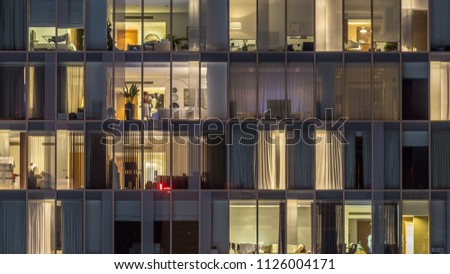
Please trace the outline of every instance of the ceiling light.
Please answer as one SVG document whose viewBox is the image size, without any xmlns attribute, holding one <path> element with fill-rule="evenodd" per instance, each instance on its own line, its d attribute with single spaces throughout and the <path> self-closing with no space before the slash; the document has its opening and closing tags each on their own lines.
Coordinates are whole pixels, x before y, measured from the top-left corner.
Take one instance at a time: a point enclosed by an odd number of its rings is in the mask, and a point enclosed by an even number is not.
<svg viewBox="0 0 450 274">
<path fill-rule="evenodd" d="M 230 25 L 230 30 L 240 30 L 242 29 L 242 25 L 241 22 L 231 22 Z"/>
</svg>

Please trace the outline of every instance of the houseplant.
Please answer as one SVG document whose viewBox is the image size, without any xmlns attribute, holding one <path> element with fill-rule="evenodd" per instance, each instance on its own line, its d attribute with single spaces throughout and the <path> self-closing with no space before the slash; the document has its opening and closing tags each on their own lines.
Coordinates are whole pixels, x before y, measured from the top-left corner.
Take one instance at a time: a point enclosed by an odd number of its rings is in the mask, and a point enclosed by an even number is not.
<svg viewBox="0 0 450 274">
<path fill-rule="evenodd" d="M 129 89 L 127 85 L 123 88 L 122 96 L 125 98 L 125 111 L 126 119 L 129 120 L 133 120 L 135 116 L 135 108 L 134 101 L 140 90 L 139 89 L 136 84 L 132 84 Z"/>
</svg>

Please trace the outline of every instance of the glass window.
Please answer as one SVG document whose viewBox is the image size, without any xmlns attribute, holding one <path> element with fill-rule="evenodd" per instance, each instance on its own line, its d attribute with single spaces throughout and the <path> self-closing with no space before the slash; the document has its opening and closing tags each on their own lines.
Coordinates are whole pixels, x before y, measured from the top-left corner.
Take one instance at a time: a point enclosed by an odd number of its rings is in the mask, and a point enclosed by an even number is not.
<svg viewBox="0 0 450 274">
<path fill-rule="evenodd" d="M 371 0 L 345 0 L 345 19 L 344 46 L 345 50 L 350 51 L 370 51 L 372 42 L 372 32 L 371 9 Z"/>
<path fill-rule="evenodd" d="M 256 51 L 257 21 L 257 0 L 230 0 L 230 16 L 229 20 L 230 24 L 229 27 L 230 47 L 230 51 Z"/>
<path fill-rule="evenodd" d="M 229 106 L 230 118 L 245 118 L 256 117 L 257 109 L 257 81 L 256 64 L 252 62 L 232 62 L 230 65 L 230 99 Z"/>
<path fill-rule="evenodd" d="M 400 35 L 400 0 L 374 0 L 372 4 L 373 36 L 374 43 L 373 44 L 373 49 L 376 51 L 399 51 Z"/>
<path fill-rule="evenodd" d="M 27 209 L 27 221 L 28 225 L 27 236 L 27 254 L 54 254 L 56 251 L 56 233 L 55 218 L 56 214 L 55 211 L 56 207 L 54 198 L 47 194 L 40 197 L 32 198 L 28 200 Z"/>
<path fill-rule="evenodd" d="M 281 119 L 286 117 L 286 112 L 290 110 L 290 102 L 284 98 L 286 98 L 285 64 L 280 62 L 261 62 L 258 69 L 259 83 L 258 82 L 259 95 L 258 93 L 259 116 L 264 117 Z"/>
<path fill-rule="evenodd" d="M 450 78 L 450 62 L 430 62 L 430 82 L 431 120 L 450 120 L 450 88 L 449 84 Z"/>
<path fill-rule="evenodd" d="M 399 240 L 401 220 L 399 216 L 399 202 L 395 201 L 383 200 L 383 197 L 379 197 L 382 198 L 374 201 L 373 214 L 372 237 L 373 248 L 372 249 L 372 253 L 377 254 L 397 254 L 400 250 L 400 240 Z"/>
<path fill-rule="evenodd" d="M 229 253 L 229 242 L 227 233 L 224 230 L 229 227 L 229 218 L 228 220 L 229 211 L 227 193 L 206 191 L 201 193 L 201 205 L 200 209 L 201 219 L 201 229 L 200 253 L 205 254 L 225 254 Z"/>
<path fill-rule="evenodd" d="M 143 44 L 143 51 L 171 51 L 171 46 L 170 35 L 171 31 L 170 18 L 171 7 L 170 0 L 162 0 L 157 2 L 150 0 L 143 0 L 143 30 L 142 34 Z M 174 11 L 179 11 L 178 2 L 173 4 L 174 28 L 180 25 L 178 20 L 178 16 Z M 178 41 L 183 42 L 180 40 L 185 34 L 183 33 L 175 33 L 173 46 L 174 51 Z M 140 14 L 136 17 L 139 18 Z"/>
<path fill-rule="evenodd" d="M 225 120 L 227 117 L 227 78 L 227 63 L 223 62 L 201 62 L 201 96 L 200 100 L 201 108 L 201 119 L 214 118 Z M 174 97 L 172 95 L 172 101 L 174 101 Z"/>
<path fill-rule="evenodd" d="M 316 139 L 315 150 L 315 185 L 317 190 L 328 190 L 343 189 L 343 148 L 342 139 L 340 135 L 341 133 L 337 131 L 316 130 L 315 135 Z"/>
<path fill-rule="evenodd" d="M 383 62 L 374 62 L 373 67 L 373 97 L 374 119 L 379 120 L 398 120 L 400 116 L 400 110 L 399 112 L 400 102 L 400 66 L 398 62 Z"/>
<path fill-rule="evenodd" d="M 347 142 L 344 146 L 345 154 L 345 185 L 346 189 L 371 189 L 371 184 L 372 148 L 371 124 L 347 124 L 345 135 Z"/>
<path fill-rule="evenodd" d="M 286 41 L 284 37 L 286 36 L 285 27 L 285 0 L 258 0 L 258 50 L 263 51 L 282 51 L 285 49 L 285 45 Z"/>
<path fill-rule="evenodd" d="M 212 131 L 203 131 L 201 150 L 202 150 L 201 159 L 201 189 L 227 189 L 227 153 L 226 136 L 223 132 L 217 131 L 218 132 Z M 224 125 L 215 125 L 219 128 Z"/>
<path fill-rule="evenodd" d="M 54 56 L 46 55 L 49 59 L 48 62 L 42 63 L 32 63 L 29 67 L 29 83 L 28 106 L 28 115 L 29 119 L 44 120 L 55 120 L 55 96 L 56 90 L 54 78 L 53 78 L 56 73 L 56 69 L 51 59 L 55 58 Z"/>
<path fill-rule="evenodd" d="M 141 50 L 142 40 L 142 12 L 141 1 L 121 0 L 117 0 L 115 3 L 115 17 L 114 15 L 115 23 L 114 29 L 115 33 L 115 46 L 117 50 L 125 51 L 128 50 L 134 51 Z"/>
<path fill-rule="evenodd" d="M 257 204 L 254 195 L 247 193 L 241 193 L 239 199 L 234 199 L 230 200 L 229 209 L 229 228 L 230 254 L 248 254 L 257 253 L 257 232 Z"/>
<path fill-rule="evenodd" d="M 113 50 L 114 46 L 115 46 L 114 42 L 112 29 L 113 15 L 113 0 L 100 0 L 96 1 L 85 1 L 86 15 L 86 50 Z"/>
<path fill-rule="evenodd" d="M 25 199 L 25 194 L 24 192 L 18 195 L 13 195 L 9 192 L 4 192 L 0 197 L 0 213 L 0 220 L 1 224 L 0 228 L 2 232 L 0 236 L 0 254 L 25 254 L 27 250 L 27 245 L 26 241 L 27 239 L 26 228 L 27 226 L 26 221 L 27 217 L 26 209 L 27 205 Z"/>
<path fill-rule="evenodd" d="M 402 51 L 427 51 L 428 47 L 428 0 L 402 0 L 401 4 L 402 6 Z M 443 0 L 442 4 L 445 2 Z M 437 23 L 440 25 L 442 23 Z M 435 35 L 439 36 L 437 33 Z M 443 7 L 441 4 L 441 8 Z"/>
<path fill-rule="evenodd" d="M 121 120 L 128 120 L 141 119 L 141 112 L 139 108 L 142 101 L 142 72 L 141 63 L 135 62 L 116 62 L 115 69 L 114 83 L 115 97 L 115 107 L 117 118 Z"/>
<path fill-rule="evenodd" d="M 429 243 L 430 239 L 429 222 L 429 214 L 428 201 L 403 201 L 402 212 L 402 228 L 403 226 L 402 235 L 402 254 L 429 254 Z"/>
<path fill-rule="evenodd" d="M 316 51 L 342 51 L 343 42 L 342 41 L 343 34 L 342 23 L 342 11 L 343 7 L 342 0 L 316 0 L 316 14 L 315 18 L 316 22 Z"/>
<path fill-rule="evenodd" d="M 80 51 L 84 50 L 84 39 L 85 35 L 84 30 L 84 0 L 59 0 L 57 5 L 58 9 L 57 13 L 58 17 L 57 19 L 58 24 L 57 35 L 53 41 L 55 45 L 57 45 L 58 50 L 75 51 Z"/>
<path fill-rule="evenodd" d="M 199 62 L 193 61 L 189 62 L 176 62 L 172 63 L 172 103 L 173 119 L 188 119 L 192 120 L 196 119 L 200 119 L 200 96 L 206 94 L 206 90 L 199 91 L 200 86 L 199 81 L 199 72 L 200 74 Z M 177 101 L 173 100 L 177 98 Z"/>
<path fill-rule="evenodd" d="M 371 64 L 367 62 L 345 62 L 344 73 L 344 88 L 345 92 L 344 105 L 344 115 L 353 120 L 370 120 L 372 116 L 372 108 L 371 75 Z"/>
<path fill-rule="evenodd" d="M 394 128 L 385 128 L 384 133 L 384 189 L 400 189 L 400 134 L 398 126 Z"/>
<path fill-rule="evenodd" d="M 228 13 L 229 15 L 228 3 L 227 1 L 207 0 L 201 0 L 200 7 L 201 5 L 201 21 L 202 23 L 201 30 L 202 28 L 201 47 L 202 50 L 213 51 L 226 51 L 228 48 Z"/>
<path fill-rule="evenodd" d="M 51 130 L 45 131 L 30 131 L 28 137 L 28 189 L 55 189 L 55 178 L 56 174 L 55 169 L 55 132 Z"/>
<path fill-rule="evenodd" d="M 404 62 L 403 64 L 402 77 L 403 75 L 402 84 L 402 115 L 403 120 L 427 120 L 429 116 L 428 111 L 429 102 L 428 93 L 428 70 L 429 72 L 428 64 L 423 62 Z M 433 77 L 435 75 L 433 71 Z"/>
<path fill-rule="evenodd" d="M 440 0 L 433 0 L 425 1 L 423 0 L 418 3 L 422 10 L 426 5 L 429 1 L 429 10 L 432 15 L 429 19 L 430 23 L 430 47 L 432 51 L 446 51 L 450 50 L 449 46 L 450 44 L 450 29 L 448 26 L 449 19 L 448 15 L 450 11 L 450 4 L 448 1 Z M 425 23 L 424 20 L 419 23 Z M 428 26 L 424 24 L 423 27 Z"/>
<path fill-rule="evenodd" d="M 82 131 L 62 130 L 57 130 L 57 189 L 80 189 L 84 188 L 84 180 L 85 182 L 84 173 L 84 135 Z"/>
<path fill-rule="evenodd" d="M 58 63 L 58 91 L 57 114 L 58 120 L 84 120 L 84 67 L 82 63 Z"/>
<path fill-rule="evenodd" d="M 369 254 L 373 253 L 372 236 L 372 212 L 371 203 L 368 201 L 363 201 L 359 202 L 353 201 L 351 202 L 346 202 L 344 211 L 345 217 L 345 234 L 346 253 L 351 254 Z"/>
<path fill-rule="evenodd" d="M 294 130 L 286 132 L 286 136 L 287 170 L 287 184 L 289 189 L 313 189 L 314 150 L 314 147 L 309 142 L 308 131 L 295 129 Z"/>
<path fill-rule="evenodd" d="M 287 246 L 286 250 L 288 254 L 297 253 L 311 253 L 313 248 L 312 241 L 312 202 L 304 200 L 289 199 L 287 202 L 287 224 L 286 228 L 287 232 Z"/>
<path fill-rule="evenodd" d="M 238 127 L 240 125 L 234 125 L 231 134 L 232 145 L 230 147 L 230 189 L 253 189 L 256 178 L 256 172 L 254 164 L 255 158 L 255 153 L 257 148 L 256 144 L 258 136 L 244 133 L 244 131 Z"/>
<path fill-rule="evenodd" d="M 285 237 L 280 237 L 280 235 L 286 233 L 286 218 L 285 214 L 286 210 L 286 204 L 284 200 L 267 200 L 259 199 L 258 202 L 258 242 L 258 248 L 257 253 L 280 254 L 284 253 L 283 249 L 286 239 Z"/>
<path fill-rule="evenodd" d="M 279 130 L 273 131 L 259 131 L 259 141 L 257 144 L 257 175 L 258 189 L 264 189 L 281 190 L 286 188 L 286 136 L 284 131 Z"/>
<path fill-rule="evenodd" d="M 430 254 L 446 254 L 448 246 L 447 243 L 447 236 L 448 232 L 447 228 L 448 210 L 448 197 L 446 200 L 442 199 L 438 200 L 432 200 L 430 206 L 431 206 L 430 215 Z"/>
<path fill-rule="evenodd" d="M 323 56 L 323 60 L 317 60 L 315 79 L 316 99 L 316 114 L 319 119 L 325 119 L 338 118 L 342 115 L 343 93 L 343 67 L 342 62 L 334 62 L 326 61 L 327 56 Z"/>
<path fill-rule="evenodd" d="M 0 152 L 0 157 L 1 161 L 0 168 L 0 189 L 22 189 L 26 188 L 26 179 L 27 167 L 26 158 L 27 140 L 25 131 L 7 130 L 0 130 L 0 141 L 1 145 Z"/>
<path fill-rule="evenodd" d="M 85 100 L 81 100 L 84 105 L 84 112 L 87 120 L 99 120 L 107 118 L 117 117 L 117 114 L 113 106 L 113 77 L 112 56 L 105 54 L 92 54 L 94 55 L 87 54 L 87 61 L 85 67 L 85 75 L 84 73 L 85 81 Z"/>
<path fill-rule="evenodd" d="M 114 212 L 114 254 L 138 254 L 142 253 L 141 248 L 141 193 L 131 192 L 116 192 Z"/>
<path fill-rule="evenodd" d="M 172 153 L 171 157 L 172 169 L 172 189 L 198 189 L 200 180 L 199 176 L 200 164 L 200 145 L 198 141 L 199 136 L 195 136 L 191 133 L 183 132 L 174 132 L 171 149 Z"/>
<path fill-rule="evenodd" d="M 113 160 L 113 135 L 104 133 L 97 125 L 88 125 L 86 132 L 86 153 L 87 151 L 86 160 L 86 189 L 111 189 L 113 182 L 118 185 L 119 175 L 118 167 Z"/>
<path fill-rule="evenodd" d="M 0 91 L 2 95 L 0 98 L 0 119 L 24 119 L 26 115 L 26 105 L 25 101 L 26 95 L 26 90 L 25 86 L 26 82 L 26 77 L 25 64 L 15 63 L 10 64 L 2 63 L 0 66 Z"/>
<path fill-rule="evenodd" d="M 123 132 L 121 142 L 114 146 L 114 164 L 118 167 L 119 181 L 118 185 L 113 185 L 113 189 L 126 189 L 137 190 L 141 189 L 141 175 L 140 170 L 142 170 L 141 163 L 142 165 L 142 159 L 141 136 L 142 132 L 137 130 L 131 130 Z"/>
<path fill-rule="evenodd" d="M 29 5 L 29 50 L 42 51 L 55 50 L 56 46 L 55 44 L 56 28 L 56 0 L 30 0 Z"/>
<path fill-rule="evenodd" d="M 344 217 L 342 201 L 318 201 L 316 204 L 316 223 L 317 227 L 316 231 L 316 252 L 319 254 L 339 254 L 344 253 L 343 246 L 344 248 Z"/>
<path fill-rule="evenodd" d="M 172 39 L 174 43 L 174 49 L 179 51 L 184 50 L 195 51 L 199 51 L 200 47 L 200 39 L 203 32 L 204 34 L 204 29 L 200 27 L 200 0 L 184 0 L 173 3 L 173 16 L 175 21 L 173 25 L 173 35 Z"/>
<path fill-rule="evenodd" d="M 2 29 L 0 32 L 0 50 L 26 50 L 26 27 L 27 17 L 26 12 L 27 0 L 5 0 L 0 2 L 0 18 L 2 18 Z"/>
<path fill-rule="evenodd" d="M 403 169 L 402 173 L 403 177 L 403 189 L 428 189 L 428 185 L 429 177 L 428 178 L 429 170 L 428 166 L 429 164 L 429 133 L 425 131 L 403 131 L 402 154 L 402 165 Z"/>
<path fill-rule="evenodd" d="M 169 133 L 164 131 L 159 131 L 153 130 L 153 131 L 144 131 L 144 170 L 143 172 L 145 185 L 145 189 L 155 189 L 162 190 L 171 188 L 170 181 L 170 140 Z"/>
<path fill-rule="evenodd" d="M 142 110 L 142 119 L 166 119 L 170 118 L 170 99 L 171 95 L 170 90 L 170 63 L 160 62 L 151 62 L 153 63 L 145 62 L 144 67 L 143 97 Z M 174 79 L 172 89 L 172 107 L 176 109 L 180 108 L 181 102 L 184 98 L 181 96 L 183 87 L 179 85 L 184 83 Z"/>
<path fill-rule="evenodd" d="M 287 51 L 314 51 L 314 0 L 287 0 Z"/>
<path fill-rule="evenodd" d="M 448 155 L 450 155 L 450 130 L 433 130 L 431 138 L 431 159 L 432 163 L 431 167 L 432 177 L 432 189 L 450 189 L 449 173 L 449 167 L 448 169 L 450 159 L 449 159 Z"/>
<path fill-rule="evenodd" d="M 111 225 L 113 221 L 112 206 L 112 193 L 105 191 L 90 191 L 86 192 L 85 209 L 85 253 L 90 254 L 112 254 L 112 227 Z"/>
<path fill-rule="evenodd" d="M 173 192 L 172 209 L 173 209 L 171 242 L 172 244 L 172 254 L 199 254 L 199 202 L 198 192 Z"/>
<path fill-rule="evenodd" d="M 170 196 L 170 192 L 163 190 L 162 191 L 152 192 L 144 192 L 143 205 L 143 227 L 144 231 L 143 235 L 143 253 L 148 254 L 167 254 L 171 253 L 171 232 L 170 215 L 171 209 Z"/>
<path fill-rule="evenodd" d="M 84 253 L 83 242 L 84 221 L 83 192 L 58 192 L 58 199 L 56 202 L 56 223 L 55 225 L 57 238 L 56 243 L 57 254 L 80 254 Z"/>
<path fill-rule="evenodd" d="M 304 120 L 313 116 L 314 92 L 314 66 L 312 62 L 288 62 L 287 69 L 287 102 L 291 102 L 288 110 L 287 117 Z"/>
</svg>

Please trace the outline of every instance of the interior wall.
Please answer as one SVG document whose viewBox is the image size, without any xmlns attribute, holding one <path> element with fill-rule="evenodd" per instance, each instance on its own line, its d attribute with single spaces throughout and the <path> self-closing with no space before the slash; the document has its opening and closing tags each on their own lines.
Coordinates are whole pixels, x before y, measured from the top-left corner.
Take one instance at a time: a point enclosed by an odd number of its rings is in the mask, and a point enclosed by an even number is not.
<svg viewBox="0 0 450 274">
<path fill-rule="evenodd" d="M 229 227 L 230 241 L 232 243 L 256 243 L 256 205 L 254 206 L 230 206 L 230 223 Z"/>
<path fill-rule="evenodd" d="M 311 218 L 311 207 L 298 207 L 297 214 L 298 215 L 297 220 L 297 242 L 298 244 L 302 244 L 305 246 L 306 250 L 312 250 L 311 233 L 312 229 Z"/>
</svg>

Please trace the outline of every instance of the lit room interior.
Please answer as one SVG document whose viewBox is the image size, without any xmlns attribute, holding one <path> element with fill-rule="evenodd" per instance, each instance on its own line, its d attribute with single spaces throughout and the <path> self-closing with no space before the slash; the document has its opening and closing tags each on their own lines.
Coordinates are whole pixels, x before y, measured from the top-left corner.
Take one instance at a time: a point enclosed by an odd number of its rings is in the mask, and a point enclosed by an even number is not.
<svg viewBox="0 0 450 274">
<path fill-rule="evenodd" d="M 256 51 L 256 29 L 257 19 L 256 15 L 257 5 L 257 0 L 230 0 L 230 51 Z"/>
<path fill-rule="evenodd" d="M 369 51 L 371 47 L 371 24 L 370 20 L 356 19 L 347 19 L 347 40 L 345 44 L 345 49 L 351 51 Z"/>
<path fill-rule="evenodd" d="M 26 184 L 26 178 L 27 170 L 25 161 L 21 161 L 21 159 L 25 159 L 26 155 L 23 154 L 26 152 L 26 137 L 25 132 L 5 130 L 1 130 L 0 133 L 0 189 L 24 189 Z"/>
<path fill-rule="evenodd" d="M 345 205 L 345 233 L 346 253 L 355 254 L 368 254 L 372 253 L 372 212 L 370 202 L 365 203 L 367 204 L 362 203 L 358 204 L 354 203 Z"/>
<path fill-rule="evenodd" d="M 402 254 L 429 254 L 429 212 L 428 201 L 403 201 L 402 216 Z"/>
</svg>

